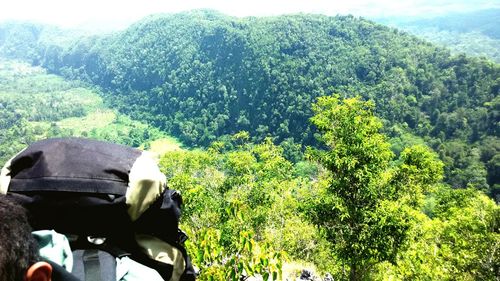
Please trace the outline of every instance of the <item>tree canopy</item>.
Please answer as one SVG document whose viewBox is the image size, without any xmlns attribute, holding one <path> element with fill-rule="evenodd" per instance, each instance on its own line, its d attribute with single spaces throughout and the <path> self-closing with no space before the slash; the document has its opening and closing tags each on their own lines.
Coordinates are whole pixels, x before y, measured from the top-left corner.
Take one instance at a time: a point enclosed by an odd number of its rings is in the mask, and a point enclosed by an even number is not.
<svg viewBox="0 0 500 281">
<path fill-rule="evenodd" d="M 25 60 L 66 78 L 46 74 L 42 68 L 31 68 L 23 64 L 0 61 L 0 158 L 5 159 L 36 138 L 72 135 L 98 138 L 147 148 L 149 141 L 167 132 L 181 139 L 191 149 L 171 151 L 162 155 L 160 163 L 171 188 L 180 189 L 185 197 L 183 227 L 191 237 L 188 248 L 195 264 L 202 269 L 200 280 L 235 280 L 257 274 L 275 280 L 285 276 L 284 265 L 296 261 L 312 264 L 322 273 L 329 272 L 337 279 L 365 280 L 496 280 L 499 275 L 499 206 L 484 194 L 498 195 L 500 166 L 498 131 L 500 66 L 486 59 L 451 55 L 449 51 L 399 31 L 357 17 L 300 15 L 263 18 L 233 18 L 209 10 L 149 17 L 118 33 L 99 36 L 68 35 L 52 28 L 30 24 L 0 24 L 0 55 Z M 301 157 L 305 146 L 312 147 L 307 150 L 308 160 Z"/>
<path fill-rule="evenodd" d="M 406 248 L 411 233 L 418 223 L 416 218 L 428 186 L 435 184 L 442 179 L 442 165 L 430 151 L 423 146 L 409 147 L 402 152 L 399 166 L 388 168 L 394 156 L 384 135 L 380 133 L 382 122 L 374 115 L 372 102 L 364 102 L 356 98 L 342 100 L 337 96 L 323 97 L 312 107 L 315 114 L 311 120 L 321 133 L 321 139 L 329 149 L 323 151 L 313 150 L 310 157 L 317 161 L 331 173 L 325 190 L 310 203 L 313 222 L 321 227 L 341 259 L 349 268 L 349 280 L 364 280 L 379 263 L 385 262 L 396 263 L 397 257 Z"/>
<path fill-rule="evenodd" d="M 179 14 L 152 16 L 136 23 L 124 31 L 105 36 L 79 37 L 71 36 L 65 42 L 53 29 L 29 26 L 1 26 L 0 54 L 19 56 L 14 50 L 24 50 L 22 58 L 29 54 L 31 60 L 54 72 L 70 78 L 82 79 L 102 88 L 106 102 L 135 119 L 144 120 L 168 132 L 190 146 L 206 146 L 222 136 L 248 130 L 254 140 L 262 140 L 268 136 L 289 146 L 317 144 L 314 136 L 315 130 L 307 121 L 313 114 L 310 105 L 316 98 L 337 92 L 349 97 L 359 94 L 364 98 L 376 101 L 376 113 L 386 125 L 385 130 L 389 137 L 412 142 L 416 135 L 437 151 L 446 165 L 445 180 L 455 186 L 471 186 L 494 193 L 494 185 L 498 176 L 493 159 L 498 152 L 493 144 L 498 141 L 498 100 L 500 67 L 488 60 L 451 55 L 447 50 L 430 44 L 407 34 L 364 19 L 350 16 L 331 17 L 312 15 L 302 15 L 260 18 L 234 18 L 210 11 L 194 11 Z M 24 41 L 15 40 L 14 33 L 30 40 Z M 459 156 L 453 153 L 459 148 L 464 150 Z M 401 153 L 401 147 L 394 146 L 394 152 Z"/>
</svg>

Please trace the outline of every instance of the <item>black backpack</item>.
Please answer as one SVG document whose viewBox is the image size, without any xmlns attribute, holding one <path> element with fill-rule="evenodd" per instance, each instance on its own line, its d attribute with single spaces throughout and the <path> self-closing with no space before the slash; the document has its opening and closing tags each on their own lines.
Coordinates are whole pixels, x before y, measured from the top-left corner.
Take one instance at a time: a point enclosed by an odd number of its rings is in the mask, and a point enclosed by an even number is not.
<svg viewBox="0 0 500 281">
<path fill-rule="evenodd" d="M 107 271 L 112 265 L 105 269 L 98 267 L 119 256 L 128 256 L 132 259 L 158 271 L 164 280 L 174 280 L 188 281 L 195 280 L 196 275 L 183 244 L 187 238 L 178 228 L 182 202 L 179 192 L 167 188 L 165 177 L 160 171 L 155 161 L 146 152 L 130 147 L 99 141 L 80 138 L 57 138 L 35 142 L 6 163 L 0 175 L 0 193 L 5 193 L 28 209 L 33 230 L 53 229 L 68 236 L 77 261 L 74 265 L 83 264 L 76 269 L 83 273 L 79 275 L 81 280 L 105 280 L 94 276 L 98 272 Z M 154 237 L 183 255 L 180 262 L 170 264 L 156 259 L 145 251 L 138 237 Z M 97 237 L 99 242 L 92 240 Z"/>
</svg>

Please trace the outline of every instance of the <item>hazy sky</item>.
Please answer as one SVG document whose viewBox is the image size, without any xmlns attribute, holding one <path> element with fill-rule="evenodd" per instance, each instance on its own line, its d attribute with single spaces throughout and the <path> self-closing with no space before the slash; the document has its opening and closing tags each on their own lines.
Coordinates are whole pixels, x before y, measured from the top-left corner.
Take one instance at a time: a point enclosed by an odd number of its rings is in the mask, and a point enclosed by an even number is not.
<svg viewBox="0 0 500 281">
<path fill-rule="evenodd" d="M 449 11 L 467 11 L 493 7 L 500 7 L 500 0 L 242 0 L 177 0 L 173 1 L 167 0 L 0 0 L 0 21 L 15 19 L 20 20 L 28 20 L 59 25 L 65 27 L 73 27 L 95 23 L 121 25 L 133 22 L 153 13 L 173 13 L 192 9 L 205 8 L 217 10 L 229 15 L 238 16 L 263 16 L 302 12 L 307 13 L 317 13 L 330 15 L 343 14 L 353 14 L 359 16 L 376 17 L 400 15 L 406 16 L 425 15 L 435 15 Z"/>
</svg>

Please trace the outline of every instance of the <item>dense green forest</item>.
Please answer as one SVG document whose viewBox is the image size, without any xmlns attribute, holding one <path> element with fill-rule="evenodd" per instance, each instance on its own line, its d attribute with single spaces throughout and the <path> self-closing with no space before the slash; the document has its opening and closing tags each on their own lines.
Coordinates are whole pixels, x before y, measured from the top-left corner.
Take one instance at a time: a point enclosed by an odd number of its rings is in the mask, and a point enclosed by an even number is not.
<svg viewBox="0 0 500 281">
<path fill-rule="evenodd" d="M 465 13 L 453 14 L 437 17 L 424 19 L 400 18 L 386 18 L 374 19 L 378 22 L 400 28 L 411 33 L 419 36 L 437 44 L 445 46 L 450 49 L 453 53 L 465 53 L 472 56 L 483 56 L 491 59 L 500 64 L 500 34 L 498 30 L 500 23 L 500 9 L 489 9 Z"/>
<path fill-rule="evenodd" d="M 234 18 L 210 11 L 195 11 L 187 13 L 151 16 L 123 31 L 108 35 L 85 36 L 79 33 L 66 33 L 56 28 L 26 23 L 0 24 L 0 56 L 32 63 L 37 68 L 9 59 L 0 62 L 0 156 L 3 161 L 35 139 L 65 135 L 86 136 L 149 149 L 153 140 L 172 135 L 180 139 L 189 149 L 165 152 L 160 159 L 161 170 L 167 175 L 170 188 L 181 190 L 184 200 L 182 228 L 190 235 L 187 247 L 195 265 L 201 270 L 199 280 L 240 280 L 241 276 L 262 275 L 264 280 L 294 278 L 306 267 L 318 275 L 331 274 L 335 280 L 498 280 L 500 273 L 500 209 L 490 197 L 498 193 L 500 158 L 499 154 L 500 66 L 487 59 L 458 55 L 400 31 L 353 16 L 334 17 L 303 15 L 262 18 Z"/>
<path fill-rule="evenodd" d="M 255 141 L 271 136 L 286 147 L 287 158 L 297 162 L 304 145 L 316 144 L 315 131 L 307 120 L 312 115 L 310 104 L 319 96 L 340 93 L 346 97 L 358 95 L 377 102 L 376 113 L 386 122 L 385 131 L 393 140 L 393 148 L 397 155 L 405 144 L 424 142 L 437 151 L 446 165 L 444 178 L 454 187 L 471 186 L 494 194 L 499 180 L 498 143 L 499 65 L 487 60 L 453 55 L 448 51 L 393 29 L 362 19 L 349 16 L 334 17 L 303 15 L 263 18 L 232 18 L 208 10 L 180 14 L 152 16 L 133 25 L 125 31 L 106 36 L 75 37 L 71 40 L 47 40 L 55 33 L 53 28 L 27 24 L 0 27 L 0 52 L 5 56 L 21 57 L 71 79 L 84 80 L 100 87 L 108 104 L 137 120 L 144 120 L 179 138 L 188 146 L 206 146 L 221 137 L 247 130 Z"/>
<path fill-rule="evenodd" d="M 47 74 L 45 70 L 39 67 L 33 67 L 25 63 L 0 58 L 0 162 L 4 162 L 34 141 L 50 137 L 74 136 L 94 138 L 139 147 L 148 148 L 151 142 L 167 136 L 159 130 L 140 122 L 136 121 L 105 106 L 101 98 L 96 91 L 77 81 L 69 81 L 55 75 Z"/>
<path fill-rule="evenodd" d="M 252 143 L 247 133 L 239 133 L 224 142 L 215 142 L 206 150 L 177 151 L 164 154 L 160 162 L 172 188 L 180 189 L 186 199 L 183 227 L 191 237 L 187 245 L 195 264 L 201 268 L 200 280 L 239 280 L 238 276 L 260 274 L 276 280 L 295 279 L 303 268 L 315 269 L 318 275 L 327 272 L 336 280 L 497 280 L 500 272 L 498 251 L 500 244 L 500 208 L 492 200 L 476 189 L 453 189 L 442 183 L 443 164 L 429 148 L 419 145 L 408 147 L 397 158 L 391 151 L 386 136 L 380 133 L 382 122 L 373 114 L 373 103 L 335 97 L 322 97 L 314 107 L 315 115 L 311 121 L 319 130 L 325 149 L 307 151 L 309 161 L 293 163 L 285 159 L 283 148 L 275 145 L 270 138 L 256 144 Z"/>
</svg>

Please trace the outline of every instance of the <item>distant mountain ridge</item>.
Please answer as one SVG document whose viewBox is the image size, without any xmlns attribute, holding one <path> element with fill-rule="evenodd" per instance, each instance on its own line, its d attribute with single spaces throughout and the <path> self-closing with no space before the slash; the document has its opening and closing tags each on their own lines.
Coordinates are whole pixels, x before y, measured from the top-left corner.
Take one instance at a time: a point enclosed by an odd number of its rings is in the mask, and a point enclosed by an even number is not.
<svg viewBox="0 0 500 281">
<path fill-rule="evenodd" d="M 64 76 L 85 80 L 102 88 L 107 92 L 105 99 L 121 111 L 137 119 L 152 123 L 179 137 L 184 143 L 194 146 L 206 146 L 223 136 L 246 130 L 258 141 L 269 135 L 289 146 L 315 144 L 315 132 L 307 120 L 312 114 L 310 106 L 317 97 L 337 93 L 347 96 L 360 95 L 377 103 L 377 112 L 386 122 L 387 134 L 406 143 L 403 134 L 410 133 L 419 136 L 440 153 L 448 165 L 447 176 L 450 183 L 456 187 L 469 185 L 486 190 L 498 182 L 497 161 L 491 162 L 499 148 L 492 144 L 498 142 L 498 118 L 500 71 L 499 65 L 486 60 L 452 55 L 446 50 L 394 29 L 363 19 L 350 16 L 333 17 L 306 15 L 239 19 L 208 11 L 195 11 L 181 14 L 151 16 L 133 25 L 125 31 L 106 36 L 85 37 L 73 40 L 71 44 L 53 44 L 39 41 L 40 34 L 35 34 L 28 29 L 23 33 L 30 43 L 18 45 L 16 50 L 28 49 L 31 61 Z M 9 31 L 0 27 L 0 53 L 5 52 L 5 46 L 16 45 L 5 38 Z M 457 149 L 465 152 L 459 156 L 453 154 Z M 472 175 L 485 175 L 476 178 Z"/>
<path fill-rule="evenodd" d="M 463 33 L 470 32 L 478 32 L 495 39 L 500 39 L 500 31 L 498 27 L 500 26 L 500 9 L 486 9 L 488 10 L 483 10 L 464 13 L 452 13 L 452 14 L 424 19 L 414 19 L 410 17 L 400 18 L 396 17 L 392 18 L 386 18 L 374 19 L 379 22 L 396 26 L 418 26 L 424 28 L 436 28 L 441 30 L 454 31 Z"/>
<path fill-rule="evenodd" d="M 375 21 L 402 29 L 438 44 L 448 47 L 453 51 L 457 53 L 464 52 L 468 54 L 477 56 L 481 55 L 486 56 L 497 62 L 500 62 L 500 9 L 489 9 L 465 13 L 456 13 L 443 16 L 425 19 L 403 18 L 394 17 L 374 19 Z"/>
</svg>

